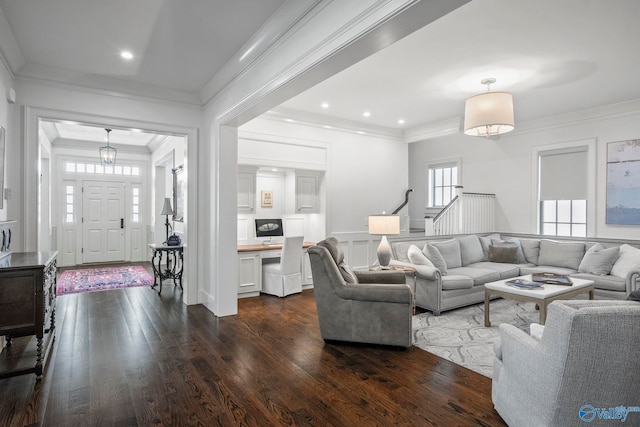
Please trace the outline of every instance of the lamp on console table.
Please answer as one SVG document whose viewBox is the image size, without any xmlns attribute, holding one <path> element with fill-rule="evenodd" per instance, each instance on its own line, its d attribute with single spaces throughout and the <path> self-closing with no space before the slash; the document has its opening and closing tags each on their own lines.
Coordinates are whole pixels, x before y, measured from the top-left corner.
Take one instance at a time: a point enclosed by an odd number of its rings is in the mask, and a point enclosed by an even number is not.
<svg viewBox="0 0 640 427">
<path fill-rule="evenodd" d="M 166 216 L 165 226 L 166 230 L 166 238 L 164 244 L 168 244 L 167 243 L 169 239 L 169 229 L 170 225 L 168 217 L 174 214 L 174 212 L 172 208 L 170 198 L 165 198 L 164 200 L 164 204 L 162 209 L 161 214 Z"/>
<path fill-rule="evenodd" d="M 383 214 L 370 215 L 368 222 L 368 233 L 374 235 L 383 235 L 377 251 L 377 255 L 379 264 L 382 268 L 388 268 L 391 258 L 391 248 L 386 236 L 389 235 L 396 235 L 400 233 L 400 219 L 398 215 L 387 215 L 383 213 Z"/>
</svg>

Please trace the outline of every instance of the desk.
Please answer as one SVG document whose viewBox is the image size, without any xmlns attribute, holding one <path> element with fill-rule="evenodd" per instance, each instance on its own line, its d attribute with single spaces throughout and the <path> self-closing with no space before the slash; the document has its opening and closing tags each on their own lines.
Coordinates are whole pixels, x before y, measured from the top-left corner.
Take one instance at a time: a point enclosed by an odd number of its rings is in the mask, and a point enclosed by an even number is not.
<svg viewBox="0 0 640 427">
<path fill-rule="evenodd" d="M 262 244 L 237 245 L 238 261 L 238 294 L 243 297 L 252 296 L 258 296 L 262 288 L 262 264 L 270 262 L 278 262 L 282 252 L 282 244 L 266 245 Z M 311 284 L 310 265 L 308 261 L 308 256 L 305 251 L 303 256 L 302 265 L 302 276 L 303 284 Z M 303 242 L 303 250 L 315 245 L 315 243 L 309 242 Z"/>
<path fill-rule="evenodd" d="M 163 280 L 169 279 L 173 279 L 174 286 L 179 285 L 182 290 L 182 276 L 184 267 L 183 260 L 183 253 L 184 245 L 173 246 L 149 244 L 149 247 L 152 251 L 152 257 L 151 261 L 154 273 L 154 283 L 150 288 L 154 288 L 159 284 L 158 292 L 161 293 Z M 162 268 L 163 258 L 165 262 L 165 268 L 163 272 Z"/>
</svg>

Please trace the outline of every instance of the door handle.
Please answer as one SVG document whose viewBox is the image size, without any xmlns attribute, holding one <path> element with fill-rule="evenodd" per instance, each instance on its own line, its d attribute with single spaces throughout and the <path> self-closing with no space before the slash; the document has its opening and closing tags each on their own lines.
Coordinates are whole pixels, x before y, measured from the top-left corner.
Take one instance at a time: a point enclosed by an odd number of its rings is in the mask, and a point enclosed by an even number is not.
<svg viewBox="0 0 640 427">
<path fill-rule="evenodd" d="M 121 218 L 120 223 L 120 228 L 123 229 L 124 227 L 124 218 Z"/>
</svg>

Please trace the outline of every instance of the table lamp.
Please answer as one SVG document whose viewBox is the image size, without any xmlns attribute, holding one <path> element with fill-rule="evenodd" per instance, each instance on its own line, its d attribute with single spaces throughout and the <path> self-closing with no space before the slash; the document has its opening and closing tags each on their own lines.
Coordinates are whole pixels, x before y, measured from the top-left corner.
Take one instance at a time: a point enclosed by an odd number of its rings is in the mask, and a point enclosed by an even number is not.
<svg viewBox="0 0 640 427">
<path fill-rule="evenodd" d="M 171 205 L 171 201 L 169 197 L 164 199 L 164 204 L 162 210 L 160 214 L 166 216 L 165 226 L 166 230 L 166 238 L 164 243 L 168 242 L 169 236 L 169 227 L 170 225 L 168 217 L 174 214 L 174 212 Z"/>
<path fill-rule="evenodd" d="M 389 235 L 396 235 L 400 233 L 400 217 L 397 215 L 388 215 L 384 214 L 369 215 L 368 226 L 369 226 L 368 233 L 374 235 L 382 235 L 382 238 L 377 250 L 377 254 L 379 265 L 384 268 L 388 267 L 391 259 L 391 248 L 386 236 Z"/>
</svg>

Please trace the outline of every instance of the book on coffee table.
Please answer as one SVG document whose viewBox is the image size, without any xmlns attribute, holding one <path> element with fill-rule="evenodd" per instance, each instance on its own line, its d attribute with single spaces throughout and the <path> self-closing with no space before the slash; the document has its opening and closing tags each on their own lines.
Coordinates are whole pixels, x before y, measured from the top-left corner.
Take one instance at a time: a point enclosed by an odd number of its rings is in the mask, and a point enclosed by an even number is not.
<svg viewBox="0 0 640 427">
<path fill-rule="evenodd" d="M 541 284 L 537 282 L 519 278 L 515 278 L 517 279 L 512 279 L 505 282 L 508 286 L 510 286 L 521 289 L 538 289 L 543 288 L 542 284 Z"/>
<path fill-rule="evenodd" d="M 552 273 L 543 272 L 541 273 L 532 273 L 532 281 L 542 283 L 548 284 L 559 285 L 571 286 L 573 283 L 568 275 Z"/>
</svg>

